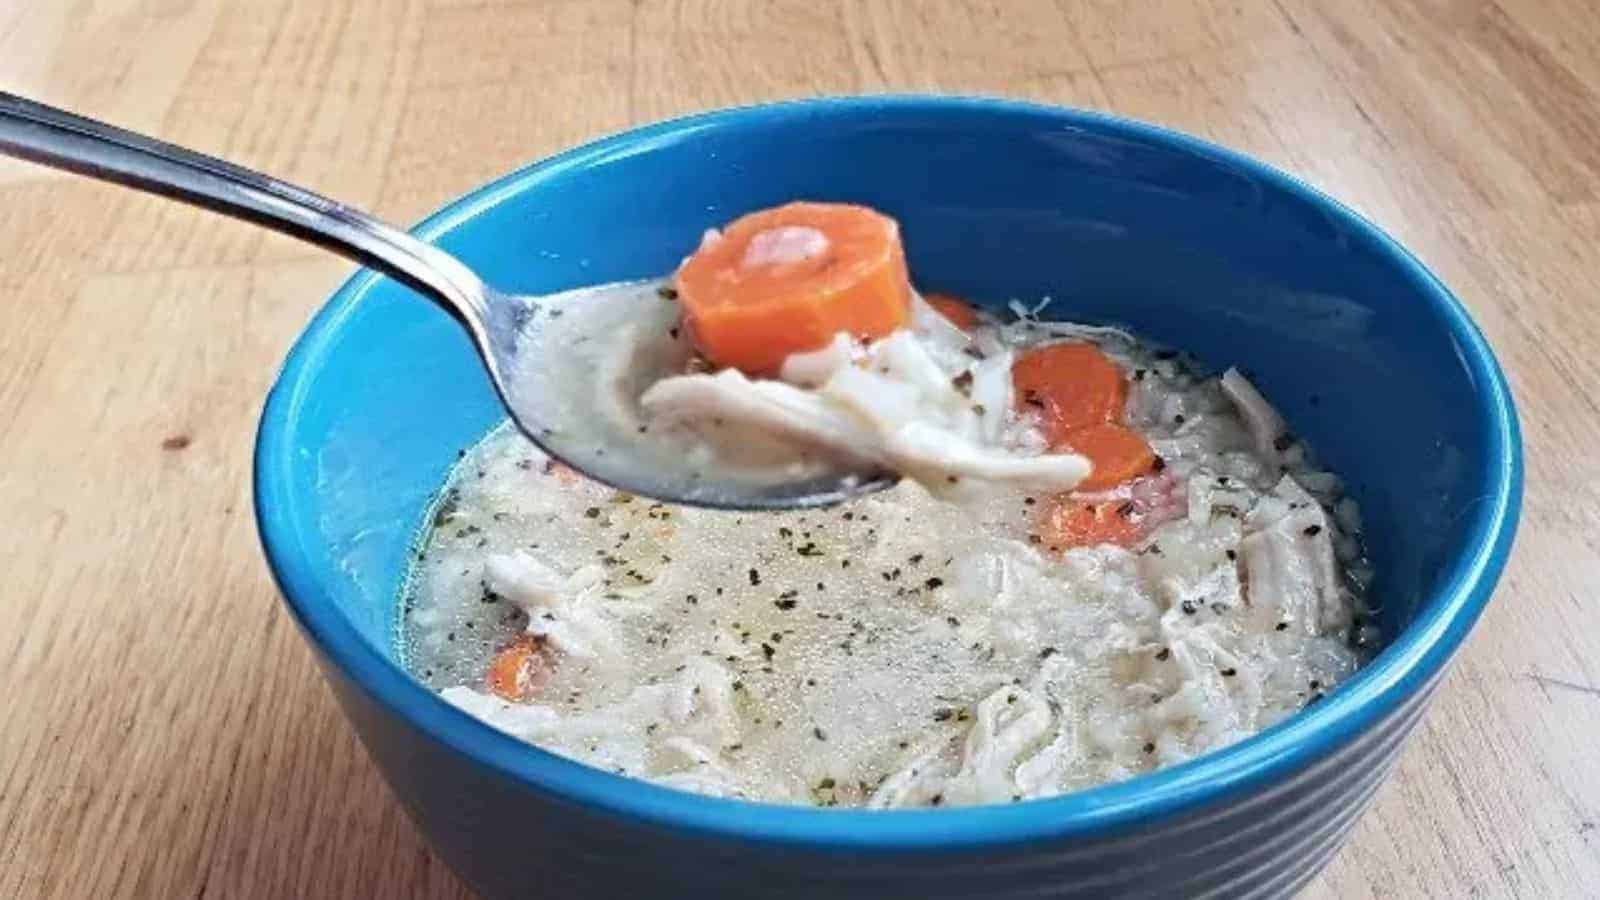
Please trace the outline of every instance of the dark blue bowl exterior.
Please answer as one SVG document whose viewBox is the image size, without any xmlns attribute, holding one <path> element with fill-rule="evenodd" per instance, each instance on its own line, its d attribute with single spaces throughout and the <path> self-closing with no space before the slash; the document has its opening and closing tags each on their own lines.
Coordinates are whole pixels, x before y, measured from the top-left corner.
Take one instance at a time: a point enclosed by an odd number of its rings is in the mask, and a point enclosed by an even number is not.
<svg viewBox="0 0 1600 900">
<path fill-rule="evenodd" d="M 964 810 L 873 812 L 790 808 L 699 798 L 594 771 L 521 744 L 448 707 L 394 663 L 394 600 L 412 533 L 456 452 L 500 417 L 493 396 L 455 323 L 393 282 L 360 275 L 338 293 L 296 346 L 264 412 L 257 454 L 257 514 L 272 570 L 353 723 L 406 808 L 452 867 L 487 896 L 1220 896 L 1284 896 L 1309 879 L 1331 856 L 1389 769 L 1455 651 L 1487 601 L 1510 547 L 1521 493 L 1520 445 L 1514 412 L 1499 368 L 1457 302 L 1406 253 L 1343 208 L 1269 168 L 1179 135 L 1102 116 L 996 101 L 901 98 L 824 101 L 731 111 L 647 128 L 583 148 L 511 176 L 452 206 L 419 229 L 512 290 L 539 291 L 668 271 L 704 229 L 749 209 L 799 197 L 870 202 L 900 217 L 918 283 L 991 301 L 1052 295 L 1055 315 L 1120 322 L 1219 364 L 1242 363 L 1363 502 L 1391 644 L 1374 663 L 1312 709 L 1236 746 L 1161 773 L 1048 801 Z"/>
</svg>

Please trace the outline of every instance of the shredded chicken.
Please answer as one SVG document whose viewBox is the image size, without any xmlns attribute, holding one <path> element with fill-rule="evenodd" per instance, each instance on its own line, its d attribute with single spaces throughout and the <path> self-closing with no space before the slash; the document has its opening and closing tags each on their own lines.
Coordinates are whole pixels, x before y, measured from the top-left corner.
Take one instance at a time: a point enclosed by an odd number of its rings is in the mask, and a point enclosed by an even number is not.
<svg viewBox="0 0 1600 900">
<path fill-rule="evenodd" d="M 828 453 L 847 464 L 893 469 L 940 491 L 964 479 L 1010 484 L 1045 491 L 1069 490 L 1090 474 L 1089 460 L 1075 453 L 1040 453 L 1042 442 L 1025 423 L 1010 421 L 1010 353 L 977 362 L 957 353 L 957 361 L 938 359 L 941 338 L 926 338 L 913 331 L 900 331 L 866 348 L 843 336 L 818 351 L 791 357 L 782 369 L 783 381 L 749 378 L 735 371 L 668 377 L 650 387 L 641 398 L 642 407 L 658 421 L 671 425 L 717 421 L 754 427 Z"/>
<path fill-rule="evenodd" d="M 1281 417 L 1252 384 L 1236 368 L 1229 368 L 1221 377 L 1221 388 L 1235 406 L 1254 439 L 1257 452 L 1272 465 L 1280 464 L 1282 451 L 1277 446 L 1288 431 Z"/>
<path fill-rule="evenodd" d="M 1240 547 L 1248 584 L 1248 597 L 1254 614 L 1276 623 L 1285 623 L 1310 635 L 1326 635 L 1344 630 L 1351 622 L 1350 604 L 1343 595 L 1332 541 L 1334 530 L 1323 507 L 1287 474 L 1251 511 Z"/>
<path fill-rule="evenodd" d="M 624 600 L 603 600 L 596 596 L 605 576 L 604 568 L 588 564 L 565 577 L 525 552 L 518 551 L 510 554 L 490 556 L 484 564 L 484 580 L 490 589 L 525 611 L 528 617 L 527 633 L 545 639 L 554 648 L 573 658 L 603 662 L 616 661 L 619 657 L 615 627 L 620 617 L 646 612 L 648 607 Z"/>
</svg>

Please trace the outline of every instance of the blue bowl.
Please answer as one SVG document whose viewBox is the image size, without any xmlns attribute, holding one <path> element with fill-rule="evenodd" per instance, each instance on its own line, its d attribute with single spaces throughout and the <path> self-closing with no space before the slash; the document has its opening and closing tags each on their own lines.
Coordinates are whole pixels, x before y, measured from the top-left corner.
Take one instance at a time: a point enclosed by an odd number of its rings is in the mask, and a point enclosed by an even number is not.
<svg viewBox="0 0 1600 900">
<path fill-rule="evenodd" d="M 410 677 L 396 660 L 396 592 L 425 509 L 457 455 L 503 416 L 465 337 L 453 320 L 397 283 L 362 272 L 338 291 L 296 344 L 262 414 L 255 468 L 258 525 L 275 578 L 351 721 L 402 803 L 448 864 L 487 897 L 944 897 L 1277 896 L 1291 894 L 1329 860 L 1385 776 L 1492 591 L 1512 544 L 1521 496 L 1521 447 L 1512 401 L 1495 359 L 1458 301 L 1411 256 L 1366 221 L 1280 171 L 1180 134 L 1101 115 L 1007 102 L 933 97 L 812 101 L 726 111 L 659 124 L 603 140 L 524 169 L 455 202 L 417 229 L 507 289 L 536 293 L 669 271 L 703 231 L 748 210 L 802 197 L 870 203 L 900 219 L 917 283 L 992 302 L 1052 296 L 1054 316 L 1121 323 L 1217 365 L 1241 364 L 1350 487 L 1364 509 L 1388 646 L 1369 666 L 1314 707 L 1230 748 L 1155 774 L 1046 801 L 980 808 L 875 812 L 798 808 L 704 798 L 601 772 L 528 746 L 455 710 Z"/>
</svg>

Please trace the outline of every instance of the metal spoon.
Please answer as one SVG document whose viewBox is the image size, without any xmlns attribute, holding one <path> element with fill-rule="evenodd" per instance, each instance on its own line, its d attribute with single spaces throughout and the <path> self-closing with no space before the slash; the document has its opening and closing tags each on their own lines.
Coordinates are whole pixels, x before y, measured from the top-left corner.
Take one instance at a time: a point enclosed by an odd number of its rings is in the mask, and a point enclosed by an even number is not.
<svg viewBox="0 0 1600 900">
<path fill-rule="evenodd" d="M 623 490 L 682 504 L 739 509 L 776 509 L 827 505 L 894 484 L 895 477 L 887 474 L 830 472 L 797 480 L 734 478 L 731 473 L 707 470 L 686 454 L 662 453 L 649 434 L 615 434 L 597 446 L 591 428 L 568 428 L 575 423 L 562 420 L 580 411 L 572 402 L 555 402 L 550 387 L 594 378 L 593 361 L 573 351 L 569 340 L 544 339 L 554 318 L 546 298 L 512 295 L 493 289 L 456 257 L 350 207 L 243 167 L 0 91 L 0 152 L 200 206 L 312 242 L 398 279 L 440 304 L 466 327 L 510 416 L 524 433 L 550 455 L 593 478 Z M 536 347 L 538 356 L 517 351 Z"/>
</svg>

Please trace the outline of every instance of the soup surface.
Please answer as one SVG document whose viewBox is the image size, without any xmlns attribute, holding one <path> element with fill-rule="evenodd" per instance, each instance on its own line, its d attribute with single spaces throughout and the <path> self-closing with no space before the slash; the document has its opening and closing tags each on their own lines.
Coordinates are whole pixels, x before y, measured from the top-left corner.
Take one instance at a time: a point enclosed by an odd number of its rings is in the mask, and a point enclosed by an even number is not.
<svg viewBox="0 0 1600 900">
<path fill-rule="evenodd" d="M 966 334 L 965 360 L 931 353 L 970 410 L 941 412 L 948 433 L 984 436 L 1027 466 L 1041 461 L 1041 441 L 1079 469 L 1031 468 L 944 458 L 892 489 L 832 509 L 758 514 L 674 507 L 617 492 L 572 473 L 506 426 L 465 451 L 438 503 L 404 591 L 401 639 L 408 666 L 454 705 L 540 747 L 609 770 L 707 794 L 813 805 L 891 807 L 1010 802 L 1127 778 L 1233 743 L 1316 701 L 1359 667 L 1378 639 L 1365 599 L 1372 572 L 1363 557 L 1358 508 L 1239 372 L 1201 378 L 1186 359 L 1113 330 L 1042 321 L 1018 305 L 1004 321 L 943 301 L 912 297 L 921 313 L 937 307 Z M 1112 367 L 1115 403 L 1089 424 L 1064 422 L 1053 398 L 1033 391 L 1028 367 L 1057 372 Z M 1008 353 L 1003 425 L 974 396 L 972 370 Z M 853 364 L 871 373 L 870 348 L 856 347 Z"/>
</svg>

